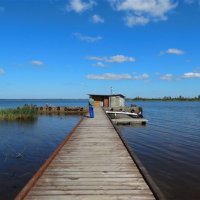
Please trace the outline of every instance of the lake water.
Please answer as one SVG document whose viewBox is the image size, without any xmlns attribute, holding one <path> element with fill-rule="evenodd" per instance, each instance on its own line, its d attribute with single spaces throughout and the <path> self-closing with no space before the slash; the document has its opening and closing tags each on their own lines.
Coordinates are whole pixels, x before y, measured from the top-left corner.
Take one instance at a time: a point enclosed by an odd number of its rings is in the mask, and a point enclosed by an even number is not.
<svg viewBox="0 0 200 200">
<path fill-rule="evenodd" d="M 70 132 L 78 122 L 81 118 L 81 116 L 65 115 L 56 116 L 40 115 L 36 121 L 30 122 L 6 122 L 0 121 L 0 200 L 12 200 L 44 162 L 62 141 Z M 4 108 L 21 106 L 25 104 L 36 104 L 42 106 L 48 103 L 53 105 L 80 106 L 85 106 L 84 102 L 80 101 L 77 105 L 77 101 L 57 101 L 53 100 L 49 101 L 30 101 L 26 100 L 16 101 L 11 100 L 9 101 L 4 101 L 0 100 L 0 107 Z"/>
<path fill-rule="evenodd" d="M 19 106 L 24 106 L 26 104 L 31 105 L 44 106 L 47 104 L 50 106 L 80 106 L 82 107 L 87 106 L 87 100 L 83 99 L 84 100 L 69 99 L 65 100 L 67 99 L 61 100 L 63 99 L 58 100 L 56 99 L 52 99 L 36 100 L 32 99 L 34 100 L 0 100 L 0 108 L 15 108 Z"/>
<path fill-rule="evenodd" d="M 120 131 L 122 136 L 137 155 L 154 180 L 160 188 L 168 200 L 200 200 L 200 102 L 137 102 L 135 103 L 143 107 L 144 111 L 144 115 L 149 121 L 145 127 L 138 127 L 120 126 Z"/>
<path fill-rule="evenodd" d="M 200 200 L 200 102 L 127 102 L 127 105 L 136 104 L 143 107 L 144 111 L 144 115 L 149 121 L 146 126 L 120 126 L 119 128 L 122 136 L 126 141 L 131 149 L 135 152 L 154 180 L 160 188 L 168 200 Z M 76 124 L 81 117 L 75 116 L 40 116 L 37 121 L 30 123 L 8 122 L 0 122 L 0 199 L 12 199 L 23 186 L 30 178 L 44 161 Z M 20 100 L 4 101 L 0 100 L 0 107 L 14 107 L 26 104 L 35 104 L 39 106 L 43 106 L 47 103 L 53 106 L 87 106 L 87 100 Z"/>
</svg>

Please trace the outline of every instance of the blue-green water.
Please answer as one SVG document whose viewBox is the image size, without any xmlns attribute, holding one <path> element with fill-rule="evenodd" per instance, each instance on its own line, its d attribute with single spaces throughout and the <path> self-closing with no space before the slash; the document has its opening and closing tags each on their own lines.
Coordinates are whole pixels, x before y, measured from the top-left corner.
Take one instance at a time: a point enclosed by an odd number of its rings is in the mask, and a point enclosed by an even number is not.
<svg viewBox="0 0 200 200">
<path fill-rule="evenodd" d="M 83 99 L 84 100 L 67 99 L 59 99 L 61 100 L 54 99 L 50 99 L 38 100 L 34 99 L 28 100 L 30 99 L 24 100 L 20 100 L 22 99 L 16 100 L 1 100 L 0 98 L 0 108 L 15 108 L 19 106 L 24 106 L 26 104 L 30 105 L 45 106 L 47 103 L 50 106 L 80 106 L 82 107 L 87 106 L 87 100 Z"/>
<path fill-rule="evenodd" d="M 40 115 L 36 121 L 26 122 L 12 122 L 0 121 L 0 200 L 9 200 L 13 199 L 16 195 L 23 187 L 44 162 L 62 141 L 66 137 L 81 118 L 81 116 L 64 115 L 56 116 Z M 84 106 L 84 104 L 81 100 L 77 105 L 77 101 L 73 101 L 69 100 L 65 102 L 52 100 L 50 101 L 34 101 L 14 100 L 4 101 L 0 100 L 0 107 L 4 108 L 21 106 L 25 104 L 36 104 L 39 106 L 45 105 L 46 102 L 53 105 L 80 106 Z"/>
<path fill-rule="evenodd" d="M 123 126 L 119 127 L 122 136 L 128 143 L 130 148 L 133 149 L 148 171 L 154 180 L 168 199 L 171 200 L 200 200 L 200 102 L 134 102 L 144 108 L 144 115 L 149 121 L 145 127 L 134 127 Z"/>
<path fill-rule="evenodd" d="M 200 102 L 126 102 L 127 105 L 136 104 L 143 107 L 144 115 L 149 121 L 147 125 L 139 127 L 123 126 L 119 127 L 122 136 L 128 143 L 130 148 L 135 152 L 154 180 L 168 199 L 169 200 L 200 200 Z M 8 122 L 0 122 L 0 199 L 12 199 L 20 190 L 44 161 L 77 123 L 81 117 L 75 116 L 40 116 L 37 121 L 30 123 Z M 0 107 L 17 107 L 25 104 L 29 104 L 41 106 L 47 103 L 53 106 L 87 106 L 87 100 L 8 100 L 4 101 L 0 100 Z"/>
</svg>

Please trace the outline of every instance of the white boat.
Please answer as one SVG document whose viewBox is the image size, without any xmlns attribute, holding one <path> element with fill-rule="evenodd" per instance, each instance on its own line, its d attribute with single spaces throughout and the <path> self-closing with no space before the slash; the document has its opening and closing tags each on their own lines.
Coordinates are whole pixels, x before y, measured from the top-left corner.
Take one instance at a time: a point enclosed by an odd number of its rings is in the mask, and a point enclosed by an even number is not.
<svg viewBox="0 0 200 200">
<path fill-rule="evenodd" d="M 127 115 L 133 117 L 138 117 L 140 116 L 136 113 L 129 112 L 115 111 L 106 111 L 107 114 L 114 114 L 116 118 L 117 113 L 118 114 L 123 115 Z"/>
<path fill-rule="evenodd" d="M 119 125 L 129 125 L 140 124 L 145 125 L 148 121 L 149 120 L 145 119 L 139 114 L 132 112 L 113 111 L 106 111 L 107 114 L 109 114 L 113 123 Z"/>
</svg>

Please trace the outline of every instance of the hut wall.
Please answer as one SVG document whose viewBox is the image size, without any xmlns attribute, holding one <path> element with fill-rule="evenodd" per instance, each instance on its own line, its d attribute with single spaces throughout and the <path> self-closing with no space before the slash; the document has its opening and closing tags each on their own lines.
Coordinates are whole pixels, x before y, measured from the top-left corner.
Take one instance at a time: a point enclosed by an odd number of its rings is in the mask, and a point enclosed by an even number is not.
<svg viewBox="0 0 200 200">
<path fill-rule="evenodd" d="M 110 107 L 124 107 L 125 105 L 125 99 L 119 96 L 111 96 L 110 99 Z"/>
</svg>

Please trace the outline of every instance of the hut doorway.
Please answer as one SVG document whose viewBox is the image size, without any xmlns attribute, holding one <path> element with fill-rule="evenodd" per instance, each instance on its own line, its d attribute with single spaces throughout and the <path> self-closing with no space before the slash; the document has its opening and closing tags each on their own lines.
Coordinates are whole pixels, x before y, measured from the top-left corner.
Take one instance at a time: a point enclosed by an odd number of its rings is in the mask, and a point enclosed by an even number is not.
<svg viewBox="0 0 200 200">
<path fill-rule="evenodd" d="M 104 105 L 102 106 L 106 107 L 109 107 L 109 100 L 110 99 L 106 98 L 104 100 Z"/>
</svg>

